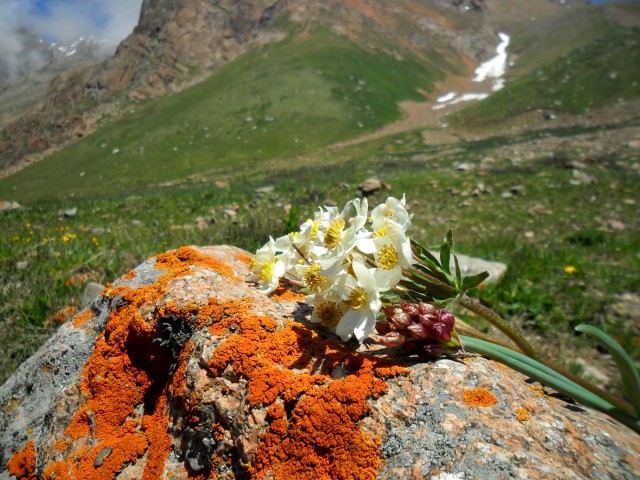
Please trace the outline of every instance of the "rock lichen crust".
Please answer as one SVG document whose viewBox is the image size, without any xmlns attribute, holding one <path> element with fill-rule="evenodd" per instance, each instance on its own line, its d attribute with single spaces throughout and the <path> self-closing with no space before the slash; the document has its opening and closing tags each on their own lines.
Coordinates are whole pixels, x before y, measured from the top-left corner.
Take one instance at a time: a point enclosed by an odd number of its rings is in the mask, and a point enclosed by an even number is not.
<svg viewBox="0 0 640 480">
<path fill-rule="evenodd" d="M 0 388 L 0 479 L 184 479 L 188 478 L 323 479 L 621 478 L 630 479 L 640 477 L 640 444 L 637 434 L 602 415 L 557 398 L 508 368 L 473 354 L 430 362 L 399 355 L 399 351 L 369 343 L 353 349 L 308 321 L 310 312 L 298 292 L 282 289 L 267 297 L 245 281 L 250 254 L 236 248 L 223 246 L 203 248 L 185 247 L 151 258 L 113 284 L 87 309 L 70 320 Z"/>
</svg>

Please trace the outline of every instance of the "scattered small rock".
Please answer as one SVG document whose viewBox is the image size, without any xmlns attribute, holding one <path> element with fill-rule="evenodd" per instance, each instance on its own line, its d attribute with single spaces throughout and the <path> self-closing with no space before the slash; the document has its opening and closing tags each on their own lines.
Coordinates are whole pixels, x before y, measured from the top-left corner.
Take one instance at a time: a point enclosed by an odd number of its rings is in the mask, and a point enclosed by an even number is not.
<svg viewBox="0 0 640 480">
<path fill-rule="evenodd" d="M 262 194 L 267 194 L 271 193 L 275 190 L 275 186 L 271 185 L 267 186 L 266 186 L 255 189 L 255 193 Z"/>
<path fill-rule="evenodd" d="M 14 201 L 6 201 L 2 200 L 4 201 L 0 201 L 0 211 L 4 211 L 20 209 L 22 208 L 20 204 L 18 202 Z"/>
<path fill-rule="evenodd" d="M 513 193 L 509 191 L 506 191 L 501 194 L 501 198 L 506 199 L 512 198 L 513 197 Z"/>
<path fill-rule="evenodd" d="M 510 192 L 515 195 L 517 195 L 524 194 L 526 189 L 524 185 L 515 185 L 510 188 Z"/>
<path fill-rule="evenodd" d="M 470 171 L 474 169 L 475 169 L 475 165 L 473 163 L 469 162 L 464 162 L 457 165 L 456 165 L 455 169 L 459 171 Z"/>
<path fill-rule="evenodd" d="M 532 216 L 543 215 L 550 215 L 554 213 L 552 211 L 547 209 L 544 205 L 538 202 L 537 203 L 536 203 L 529 209 L 527 213 Z"/>
<path fill-rule="evenodd" d="M 381 189 L 382 185 L 379 179 L 375 177 L 371 177 L 363 181 L 361 185 L 358 188 L 363 195 L 366 196 L 370 195 Z"/>
<path fill-rule="evenodd" d="M 565 164 L 565 168 L 570 169 L 583 169 L 587 168 L 587 165 L 581 161 L 573 160 L 574 161 L 569 161 Z"/>
<path fill-rule="evenodd" d="M 73 207 L 63 211 L 62 213 L 64 217 L 73 217 L 77 215 L 78 213 L 78 209 L 77 207 Z"/>
<path fill-rule="evenodd" d="M 229 189 L 229 183 L 225 181 L 215 181 L 214 185 L 215 185 L 216 188 L 225 190 Z"/>
<path fill-rule="evenodd" d="M 608 226 L 611 230 L 618 231 L 623 231 L 626 229 L 626 225 L 622 221 L 616 220 L 612 220 L 608 222 Z"/>
<path fill-rule="evenodd" d="M 574 169 L 572 172 L 572 179 L 568 182 L 573 185 L 583 185 L 591 184 L 595 183 L 595 179 L 591 176 L 580 170 Z"/>
<path fill-rule="evenodd" d="M 28 266 L 29 262 L 25 260 L 21 261 L 16 262 L 16 268 L 19 270 L 25 270 Z"/>
</svg>

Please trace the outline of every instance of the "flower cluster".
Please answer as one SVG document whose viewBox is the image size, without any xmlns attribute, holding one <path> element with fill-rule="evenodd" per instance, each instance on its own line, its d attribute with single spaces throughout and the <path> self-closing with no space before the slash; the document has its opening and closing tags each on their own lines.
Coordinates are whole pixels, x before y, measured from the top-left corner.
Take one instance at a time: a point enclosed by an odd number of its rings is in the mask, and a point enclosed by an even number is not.
<svg viewBox="0 0 640 480">
<path fill-rule="evenodd" d="M 377 322 L 376 331 L 383 336 L 380 341 L 383 345 L 392 347 L 401 345 L 406 349 L 428 358 L 435 358 L 447 353 L 454 353 L 460 348 L 460 342 L 454 329 L 455 317 L 444 309 L 438 309 L 432 305 L 423 302 L 415 303 L 404 301 L 399 305 L 387 306 L 382 309 L 387 319 Z"/>
<path fill-rule="evenodd" d="M 307 294 L 305 301 L 314 307 L 311 320 L 322 324 L 333 331 L 345 341 L 354 338 L 360 342 L 369 335 L 376 326 L 376 321 L 385 303 L 384 313 L 390 312 L 392 302 L 397 302 L 398 294 L 406 291 L 401 284 L 407 282 L 416 261 L 407 232 L 411 224 L 411 215 L 407 212 L 405 199 L 389 198 L 369 212 L 367 199 L 353 199 L 340 211 L 335 207 L 320 208 L 313 218 L 306 221 L 298 231 L 276 239 L 270 238 L 269 242 L 257 251 L 249 266 L 254 280 L 263 292 L 270 292 L 277 288 L 282 277 L 304 287 Z M 423 353 L 430 349 L 434 353 L 454 350 L 441 345 L 460 345 L 456 339 L 452 342 L 453 316 L 443 311 L 432 315 L 436 308 L 424 303 L 404 302 L 401 308 L 409 312 L 412 304 L 421 312 L 424 321 L 413 321 L 410 313 L 405 313 L 408 324 L 395 326 L 393 318 L 384 332 L 384 344 L 389 345 L 403 344 L 408 348 L 413 346 Z M 425 308 L 430 308 L 428 324 Z"/>
</svg>

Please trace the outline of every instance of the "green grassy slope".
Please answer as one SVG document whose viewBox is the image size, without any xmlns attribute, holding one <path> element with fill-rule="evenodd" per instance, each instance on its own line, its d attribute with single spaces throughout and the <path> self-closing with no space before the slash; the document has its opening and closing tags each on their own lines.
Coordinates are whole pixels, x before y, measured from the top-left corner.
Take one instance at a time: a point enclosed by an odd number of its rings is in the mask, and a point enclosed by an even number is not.
<svg viewBox="0 0 640 480">
<path fill-rule="evenodd" d="M 137 106 L 123 118 L 101 129 L 95 134 L 0 182 L 0 196 L 25 202 L 70 196 L 104 195 L 137 191 L 151 184 L 179 179 L 195 173 L 302 153 L 376 129 L 399 118 L 401 114 L 397 106 L 400 100 L 422 98 L 416 89 L 431 91 L 435 81 L 443 77 L 442 73 L 411 59 L 401 61 L 387 54 L 363 48 L 326 30 L 315 30 L 250 53 L 221 68 L 207 80 L 181 93 Z"/>
<path fill-rule="evenodd" d="M 640 98 L 640 29 L 622 26 L 606 19 L 600 10 L 593 10 L 587 15 L 584 11 L 571 23 L 564 22 L 536 33 L 535 28 L 520 36 L 516 33 L 512 52 L 519 56 L 515 66 L 510 70 L 505 88 L 486 99 L 462 110 L 451 117 L 451 124 L 485 127 L 529 111 L 542 110 L 580 114 L 608 105 Z"/>
</svg>

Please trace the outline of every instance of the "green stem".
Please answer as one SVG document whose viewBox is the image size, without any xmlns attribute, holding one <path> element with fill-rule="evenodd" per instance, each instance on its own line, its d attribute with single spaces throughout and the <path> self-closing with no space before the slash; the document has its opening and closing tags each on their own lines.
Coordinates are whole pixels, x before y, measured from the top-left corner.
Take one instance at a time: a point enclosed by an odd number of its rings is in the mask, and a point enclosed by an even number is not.
<svg viewBox="0 0 640 480">
<path fill-rule="evenodd" d="M 456 302 L 468 310 L 482 317 L 501 331 L 506 335 L 528 356 L 535 359 L 539 358 L 532 347 L 517 330 L 493 311 L 485 307 L 477 301 L 463 295 Z"/>
</svg>

